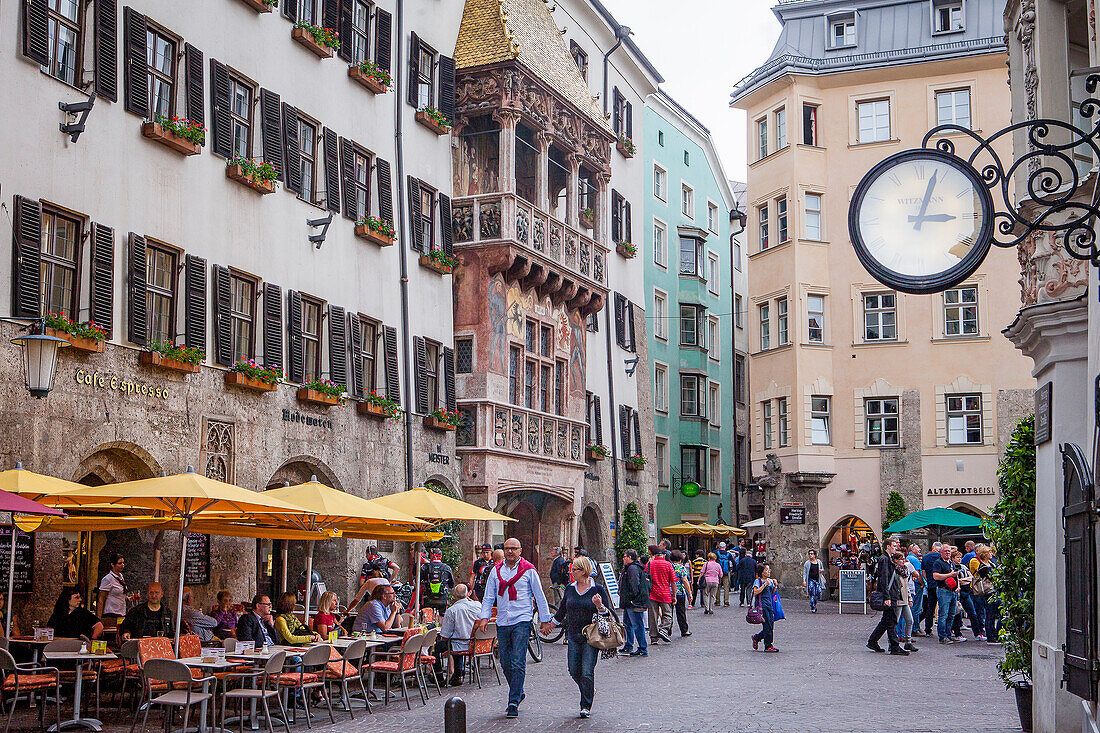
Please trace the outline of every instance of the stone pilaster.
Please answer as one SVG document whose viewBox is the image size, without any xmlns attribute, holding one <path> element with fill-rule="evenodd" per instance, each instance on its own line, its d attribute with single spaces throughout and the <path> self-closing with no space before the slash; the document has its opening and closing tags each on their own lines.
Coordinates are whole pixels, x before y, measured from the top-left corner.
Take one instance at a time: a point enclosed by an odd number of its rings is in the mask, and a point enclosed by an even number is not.
<svg viewBox="0 0 1100 733">
<path fill-rule="evenodd" d="M 906 503 L 907 513 L 924 509 L 923 496 L 924 492 L 922 461 L 920 390 L 904 390 L 901 396 L 900 405 L 900 447 L 881 449 L 879 465 L 880 475 L 880 516 L 884 519 L 889 494 L 894 491 L 898 492 Z M 880 527 L 871 527 L 878 535 Z"/>
<path fill-rule="evenodd" d="M 790 592 L 802 586 L 802 568 L 808 549 L 817 549 L 819 544 L 819 511 L 818 496 L 820 491 L 831 482 L 836 474 L 803 472 L 783 473 L 779 459 L 773 454 L 769 454 L 765 467 L 767 475 L 758 479 L 758 484 L 764 489 L 764 508 L 765 534 L 768 544 L 767 559 L 771 566 L 772 574 L 778 581 L 780 588 Z M 780 524 L 780 509 L 785 502 L 802 504 L 804 524 Z"/>
</svg>

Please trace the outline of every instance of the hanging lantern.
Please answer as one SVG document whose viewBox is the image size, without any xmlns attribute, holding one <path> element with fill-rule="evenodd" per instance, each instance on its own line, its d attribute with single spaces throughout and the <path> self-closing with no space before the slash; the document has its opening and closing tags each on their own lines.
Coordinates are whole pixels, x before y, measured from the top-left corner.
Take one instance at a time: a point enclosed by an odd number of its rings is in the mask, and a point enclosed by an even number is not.
<svg viewBox="0 0 1100 733">
<path fill-rule="evenodd" d="M 59 348 L 70 345 L 66 340 L 52 336 L 40 334 L 30 334 L 15 338 L 10 341 L 20 347 L 24 369 L 25 385 L 30 394 L 37 400 L 47 396 L 51 388 L 56 368 Z"/>
</svg>

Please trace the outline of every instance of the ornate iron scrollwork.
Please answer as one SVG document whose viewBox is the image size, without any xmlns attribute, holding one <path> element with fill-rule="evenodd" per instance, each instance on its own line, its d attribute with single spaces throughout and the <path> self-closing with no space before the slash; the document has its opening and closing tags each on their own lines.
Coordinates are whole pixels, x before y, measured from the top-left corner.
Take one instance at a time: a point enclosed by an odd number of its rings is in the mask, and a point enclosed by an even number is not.
<svg viewBox="0 0 1100 733">
<path fill-rule="evenodd" d="M 992 243 L 1000 247 L 1014 247 L 1036 231 L 1062 233 L 1062 244 L 1069 255 L 1100 267 L 1100 247 L 1094 227 L 1095 218 L 1100 215 L 1100 186 L 1094 185 L 1090 202 L 1076 200 L 1087 179 L 1075 164 L 1073 150 L 1085 146 L 1091 151 L 1094 162 L 1100 159 L 1100 117 L 1090 129 L 1084 130 L 1070 123 L 1052 119 L 1037 119 L 1017 123 L 984 137 L 969 129 L 955 124 L 938 125 L 925 135 L 921 146 L 961 157 L 955 151 L 955 141 L 940 136 L 947 134 L 963 134 L 977 144 L 966 160 L 976 170 L 999 204 L 994 215 L 995 226 Z M 996 141 L 1019 130 L 1026 131 L 1027 149 L 1006 167 L 992 145 Z M 1028 198 L 1039 207 L 1038 213 L 1032 217 L 1025 215 L 1012 199 L 1009 188 L 1022 165 L 1027 167 L 1026 190 Z M 1088 121 L 1100 111 L 1100 100 L 1092 96 L 1100 85 L 1100 74 L 1087 76 L 1084 88 L 1089 96 L 1078 105 L 1080 116 Z M 1065 134 L 1069 139 L 1064 142 L 1055 142 L 1051 139 Z"/>
</svg>

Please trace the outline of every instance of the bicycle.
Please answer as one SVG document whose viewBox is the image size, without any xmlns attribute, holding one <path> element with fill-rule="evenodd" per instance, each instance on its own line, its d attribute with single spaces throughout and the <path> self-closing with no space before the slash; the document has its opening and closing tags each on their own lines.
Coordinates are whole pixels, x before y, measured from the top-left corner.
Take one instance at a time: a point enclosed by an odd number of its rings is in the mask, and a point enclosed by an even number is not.
<svg viewBox="0 0 1100 733">
<path fill-rule="evenodd" d="M 532 627 L 541 641 L 542 642 L 552 644 L 560 640 L 564 634 L 564 626 L 554 626 L 550 634 L 543 634 L 539 626 Z M 549 608 L 552 617 L 556 613 L 558 606 L 554 604 L 549 604 Z M 536 615 L 537 618 L 537 610 Z"/>
</svg>

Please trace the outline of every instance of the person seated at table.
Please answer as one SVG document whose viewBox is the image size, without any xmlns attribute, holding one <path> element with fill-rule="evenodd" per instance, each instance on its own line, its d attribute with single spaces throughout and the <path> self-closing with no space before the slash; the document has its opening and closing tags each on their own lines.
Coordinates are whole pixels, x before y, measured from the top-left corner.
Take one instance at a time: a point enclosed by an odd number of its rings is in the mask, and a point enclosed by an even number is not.
<svg viewBox="0 0 1100 733">
<path fill-rule="evenodd" d="M 183 603 L 181 614 L 182 621 L 186 623 L 191 633 L 198 636 L 202 644 L 208 644 L 214 640 L 214 630 L 218 625 L 218 621 L 212 617 L 205 614 L 193 606 L 194 593 L 192 588 L 184 586 L 182 597 Z"/>
<path fill-rule="evenodd" d="M 22 636 L 17 616 L 14 613 L 11 620 L 11 637 L 17 637 Z M 7 597 L 5 593 L 0 593 L 0 618 L 6 618 L 6 607 Z M 0 637 L 4 634 L 0 631 Z"/>
<path fill-rule="evenodd" d="M 48 626 L 54 629 L 55 638 L 76 638 L 85 637 L 91 639 L 97 639 L 101 638 L 104 628 L 102 623 L 96 615 L 83 608 L 83 601 L 80 591 L 72 589 L 64 589 L 60 594 L 55 604 L 53 612 L 48 621 Z"/>
<path fill-rule="evenodd" d="M 437 659 L 442 659 L 443 652 L 448 650 L 460 654 L 468 651 L 468 641 L 472 635 L 473 626 L 481 610 L 481 604 L 470 599 L 467 585 L 457 584 L 452 591 L 454 601 L 444 614 L 437 643 Z M 451 676 L 448 684 L 452 686 L 460 685 L 464 674 L 465 656 L 450 656 Z"/>
<path fill-rule="evenodd" d="M 246 642 L 273 645 L 277 643 L 278 636 L 271 615 L 271 600 L 266 594 L 256 594 L 252 600 L 252 610 L 244 614 L 236 621 L 235 632 L 239 645 Z"/>
<path fill-rule="evenodd" d="M 318 634 L 310 632 L 303 622 L 293 613 L 297 598 L 296 594 L 287 592 L 281 595 L 276 604 L 276 610 L 278 614 L 275 618 L 274 626 L 282 643 L 288 645 L 302 645 L 322 641 Z"/>
<path fill-rule="evenodd" d="M 234 637 L 238 616 L 232 607 L 231 596 L 229 590 L 222 590 L 217 593 L 216 602 L 211 610 L 210 616 L 218 622 L 213 632 L 215 636 L 222 639 Z"/>
<path fill-rule="evenodd" d="M 147 587 L 145 595 L 146 600 L 143 604 L 136 606 L 129 611 L 120 627 L 122 641 L 148 636 L 164 636 L 171 637 L 174 632 L 174 618 L 171 610 L 162 603 L 163 595 L 163 588 L 159 582 L 152 582 Z"/>
<path fill-rule="evenodd" d="M 382 585 L 375 588 L 370 601 L 364 605 L 357 616 L 352 632 L 386 632 L 395 626 L 398 616 L 403 610 L 401 603 L 396 598 L 396 594 L 392 585 Z"/>
<path fill-rule="evenodd" d="M 337 621 L 336 614 L 338 603 L 338 598 L 336 593 L 332 591 L 325 591 L 319 600 L 317 613 L 310 620 L 314 630 L 323 639 L 327 639 L 329 632 L 334 631 L 340 636 L 344 630 Z"/>
</svg>

